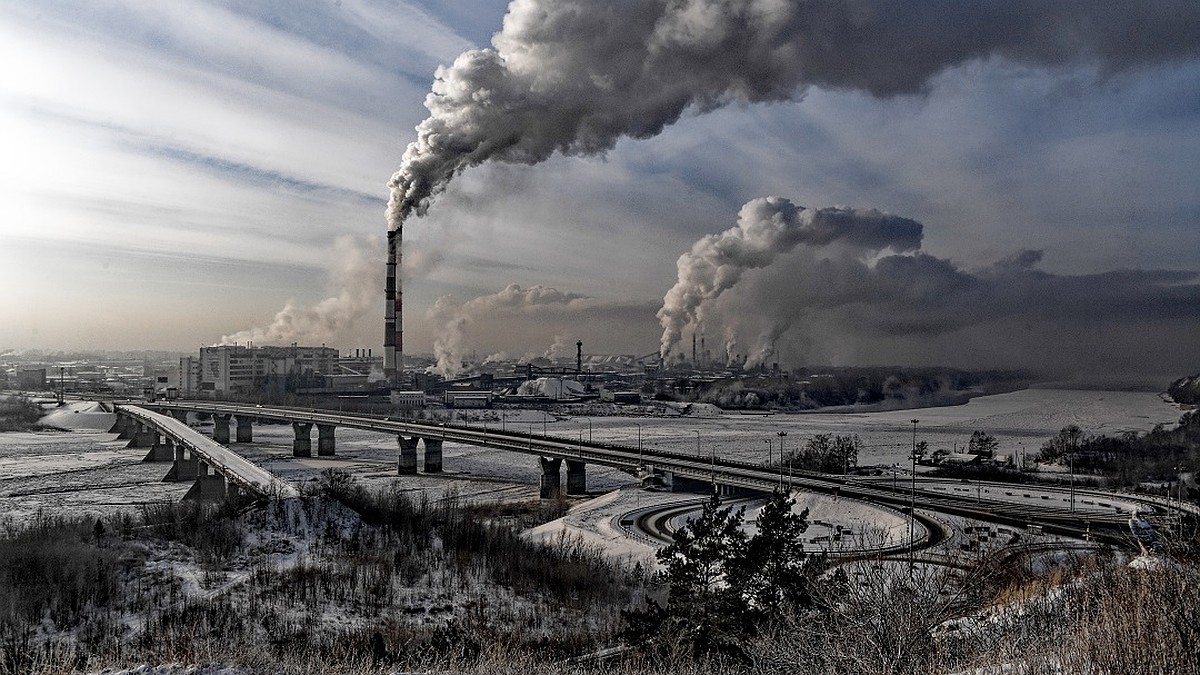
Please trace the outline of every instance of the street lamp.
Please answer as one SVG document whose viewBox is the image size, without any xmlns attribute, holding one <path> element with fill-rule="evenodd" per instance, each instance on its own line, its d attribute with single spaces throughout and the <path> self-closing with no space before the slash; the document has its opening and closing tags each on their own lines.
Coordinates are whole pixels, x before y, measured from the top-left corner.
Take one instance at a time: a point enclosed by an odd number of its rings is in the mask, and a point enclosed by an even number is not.
<svg viewBox="0 0 1200 675">
<path fill-rule="evenodd" d="M 776 433 L 780 438 L 780 487 L 782 487 L 783 481 L 783 471 L 784 449 L 784 441 L 787 435 L 787 431 L 780 431 Z M 789 457 L 789 479 L 790 477 L 790 467 L 791 463 Z M 789 481 L 789 489 L 790 487 L 790 479 Z"/>
<path fill-rule="evenodd" d="M 909 544 L 908 550 L 909 568 L 912 569 L 914 565 L 913 560 L 913 551 L 915 543 L 914 536 L 915 510 L 915 469 L 917 460 L 916 447 L 916 430 L 919 419 L 912 419 L 911 422 L 913 426 L 912 445 L 912 452 L 911 457 L 912 467 L 910 481 Z"/>
<path fill-rule="evenodd" d="M 710 471 L 712 484 L 713 494 L 717 494 L 717 488 L 715 480 L 715 444 L 710 447 Z"/>
<path fill-rule="evenodd" d="M 1072 452 L 1070 459 L 1070 512 L 1074 513 L 1075 509 L 1075 474 L 1074 470 L 1075 452 Z"/>
<path fill-rule="evenodd" d="M 639 423 L 634 423 L 638 431 L 638 442 L 639 464 L 639 470 L 643 465 L 643 455 L 642 442 L 641 427 Z"/>
</svg>

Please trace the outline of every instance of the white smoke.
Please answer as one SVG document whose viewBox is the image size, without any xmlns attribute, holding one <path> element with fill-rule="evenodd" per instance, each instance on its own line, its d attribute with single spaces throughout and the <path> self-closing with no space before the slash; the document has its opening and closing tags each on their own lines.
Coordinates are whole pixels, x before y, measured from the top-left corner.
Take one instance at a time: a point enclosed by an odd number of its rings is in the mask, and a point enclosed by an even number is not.
<svg viewBox="0 0 1200 675">
<path fill-rule="evenodd" d="M 389 228 L 397 229 L 408 216 L 424 214 L 433 198 L 461 171 L 489 160 L 536 164 L 555 154 L 590 155 L 608 151 L 621 137 L 653 137 L 688 112 L 703 113 L 732 103 L 783 101 L 802 95 L 807 86 L 861 90 L 880 97 L 920 92 L 933 76 L 955 65 L 996 56 L 1032 65 L 1096 64 L 1104 74 L 1200 52 L 1193 28 L 1200 22 L 1200 4 L 1192 0 L 1161 0 L 1150 4 L 1115 0 L 1012 0 L 1001 2 L 859 0 L 840 2 L 793 2 L 769 0 L 513 0 L 492 48 L 463 52 L 450 67 L 440 67 L 425 103 L 431 114 L 416 127 L 417 137 L 406 149 L 401 167 L 390 180 Z M 1130 25 L 1154 39 L 1128 40 Z"/>
<path fill-rule="evenodd" d="M 358 321 L 369 316 L 373 318 L 382 296 L 383 274 L 377 258 L 381 245 L 378 238 L 358 238 L 343 235 L 335 240 L 331 259 L 330 282 L 330 296 L 312 305 L 303 305 L 291 299 L 278 311 L 269 325 L 247 329 L 221 338 L 220 344 L 229 344 L 255 342 L 264 345 L 287 345 L 294 342 L 309 345 L 329 343 L 350 338 Z"/>
<path fill-rule="evenodd" d="M 866 254 L 889 248 L 898 252 L 913 250 L 921 245 L 922 225 L 913 220 L 876 211 L 844 208 L 806 209 L 778 196 L 751 200 L 740 209 L 737 225 L 721 233 L 703 237 L 677 261 L 677 282 L 666 294 L 658 316 L 663 329 L 659 352 L 665 359 L 678 344 L 685 328 L 696 325 L 701 319 L 704 306 L 738 283 L 745 271 L 769 266 L 781 255 L 801 245 L 817 248 L 835 243 Z"/>
<path fill-rule="evenodd" d="M 569 343 L 569 337 L 565 334 L 559 334 L 554 337 L 554 341 L 550 347 L 543 353 L 543 357 L 554 361 L 564 357 L 570 355 L 571 351 L 571 346 Z"/>
<path fill-rule="evenodd" d="M 469 327 L 477 320 L 485 316 L 524 316 L 550 309 L 569 310 L 585 310 L 595 305 L 595 301 L 583 295 L 563 292 L 553 288 L 539 285 L 524 288 L 517 284 L 511 284 L 496 293 L 480 296 L 461 304 L 456 304 L 450 296 L 442 296 L 426 314 L 435 325 L 434 349 L 437 363 L 432 370 L 446 377 L 454 377 L 460 373 L 469 340 Z M 563 335 L 555 337 L 555 344 L 547 353 L 548 357 L 556 347 L 565 349 L 567 337 Z"/>
<path fill-rule="evenodd" d="M 1193 271 L 1129 270 L 1074 276 L 1059 275 L 1036 269 L 1043 253 L 1026 249 L 975 271 L 921 251 L 867 256 L 834 243 L 823 247 L 799 246 L 703 305 L 707 324 L 727 326 L 752 347 L 745 366 L 773 361 L 797 363 L 936 363 L 975 367 L 1044 367 L 1086 373 L 1109 372 L 1134 373 L 1194 368 L 1195 354 L 1179 350 L 1200 320 L 1200 275 Z M 777 344 L 778 354 L 767 358 Z"/>
</svg>

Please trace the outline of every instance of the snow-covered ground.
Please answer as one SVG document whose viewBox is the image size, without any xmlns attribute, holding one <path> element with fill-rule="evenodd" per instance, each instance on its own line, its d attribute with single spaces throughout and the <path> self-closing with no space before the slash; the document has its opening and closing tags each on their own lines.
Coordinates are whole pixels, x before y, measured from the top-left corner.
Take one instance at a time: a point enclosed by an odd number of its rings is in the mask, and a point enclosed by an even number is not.
<svg viewBox="0 0 1200 675">
<path fill-rule="evenodd" d="M 474 411 L 467 414 L 487 419 L 488 424 L 576 439 L 613 442 L 656 449 L 757 462 L 778 457 L 780 441 L 790 450 L 817 433 L 858 434 L 864 443 L 859 465 L 888 465 L 905 461 L 912 442 L 912 418 L 918 418 L 917 437 L 936 449 L 964 445 L 974 430 L 986 431 L 1000 440 L 1000 453 L 1033 451 L 1066 424 L 1078 424 L 1087 434 L 1145 431 L 1160 423 L 1175 423 L 1181 411 L 1153 393 L 1032 389 L 975 399 L 962 406 L 872 413 L 773 415 L 704 414 L 662 417 L 574 417 L 560 411 L 520 410 Z M 141 463 L 145 450 L 124 449 L 125 443 L 104 432 L 114 419 L 95 404 L 80 403 L 53 410 L 44 422 L 76 431 L 0 434 L 0 520 L 23 520 L 40 512 L 101 513 L 143 502 L 179 499 L 189 485 L 160 482 L 168 465 Z M 290 425 L 255 425 L 253 443 L 230 446 L 250 460 L 298 484 L 313 480 L 326 468 L 344 469 L 369 487 L 389 487 L 472 500 L 535 500 L 541 473 L 536 457 L 451 443 L 444 445 L 444 474 L 397 477 L 397 444 L 391 435 L 338 428 L 336 457 L 292 458 Z M 635 489 L 635 479 L 614 469 L 588 466 L 588 488 L 594 495 L 624 488 L 617 496 L 578 506 L 559 524 L 549 527 L 538 536 L 551 536 L 556 527 L 612 548 L 617 554 L 648 554 L 654 547 L 622 536 L 613 523 L 632 510 L 669 502 L 680 497 Z M 866 537 L 892 542 L 908 533 L 904 517 L 885 509 L 805 495 L 798 508 L 810 508 L 810 537 L 825 536 L 839 526 L 854 533 L 840 541 Z"/>
</svg>

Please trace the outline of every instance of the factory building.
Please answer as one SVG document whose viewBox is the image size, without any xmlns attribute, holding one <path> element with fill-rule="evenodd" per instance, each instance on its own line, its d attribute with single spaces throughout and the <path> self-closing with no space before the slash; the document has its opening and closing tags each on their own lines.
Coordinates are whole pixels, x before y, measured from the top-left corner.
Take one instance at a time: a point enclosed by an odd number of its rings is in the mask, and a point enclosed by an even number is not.
<svg viewBox="0 0 1200 675">
<path fill-rule="evenodd" d="M 226 396 L 271 391 L 294 391 L 298 389 L 325 386 L 326 379 L 338 373 L 339 352 L 335 348 L 292 346 L 288 347 L 222 345 L 210 347 L 201 347 L 199 358 L 185 357 L 180 359 L 179 375 L 181 392 L 186 395 L 218 398 Z"/>
</svg>

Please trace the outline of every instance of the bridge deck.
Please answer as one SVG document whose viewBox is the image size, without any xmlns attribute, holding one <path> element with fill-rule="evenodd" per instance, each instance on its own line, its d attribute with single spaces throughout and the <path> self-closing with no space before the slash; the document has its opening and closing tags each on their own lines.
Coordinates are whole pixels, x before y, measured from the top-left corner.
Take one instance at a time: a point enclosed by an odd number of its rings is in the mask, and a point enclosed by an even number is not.
<svg viewBox="0 0 1200 675">
<path fill-rule="evenodd" d="M 300 492 L 293 484 L 270 473 L 222 445 L 205 436 L 178 420 L 137 406 L 121 405 L 121 409 L 131 415 L 157 427 L 176 442 L 189 449 L 196 456 L 201 458 L 210 466 L 224 475 L 235 483 L 264 496 L 296 497 Z"/>
<path fill-rule="evenodd" d="M 799 489 L 870 501 L 907 509 L 910 502 L 918 509 L 1019 527 L 1031 524 L 1042 525 L 1047 533 L 1103 538 L 1117 544 L 1130 540 L 1126 516 L 1109 512 L 1069 512 L 1063 507 L 1016 504 L 1001 500 L 966 497 L 921 489 L 895 491 L 884 485 L 852 477 L 797 471 L 781 478 L 779 469 L 716 458 L 698 459 L 691 455 L 641 449 L 612 443 L 602 443 L 467 425 L 450 425 L 325 410 L 208 402 L 146 404 L 160 410 L 179 410 L 249 416 L 262 419 L 332 425 L 395 434 L 405 434 L 529 454 L 561 458 L 631 470 L 647 467 L 673 471 L 676 476 L 769 492 L 781 483 Z"/>
</svg>

